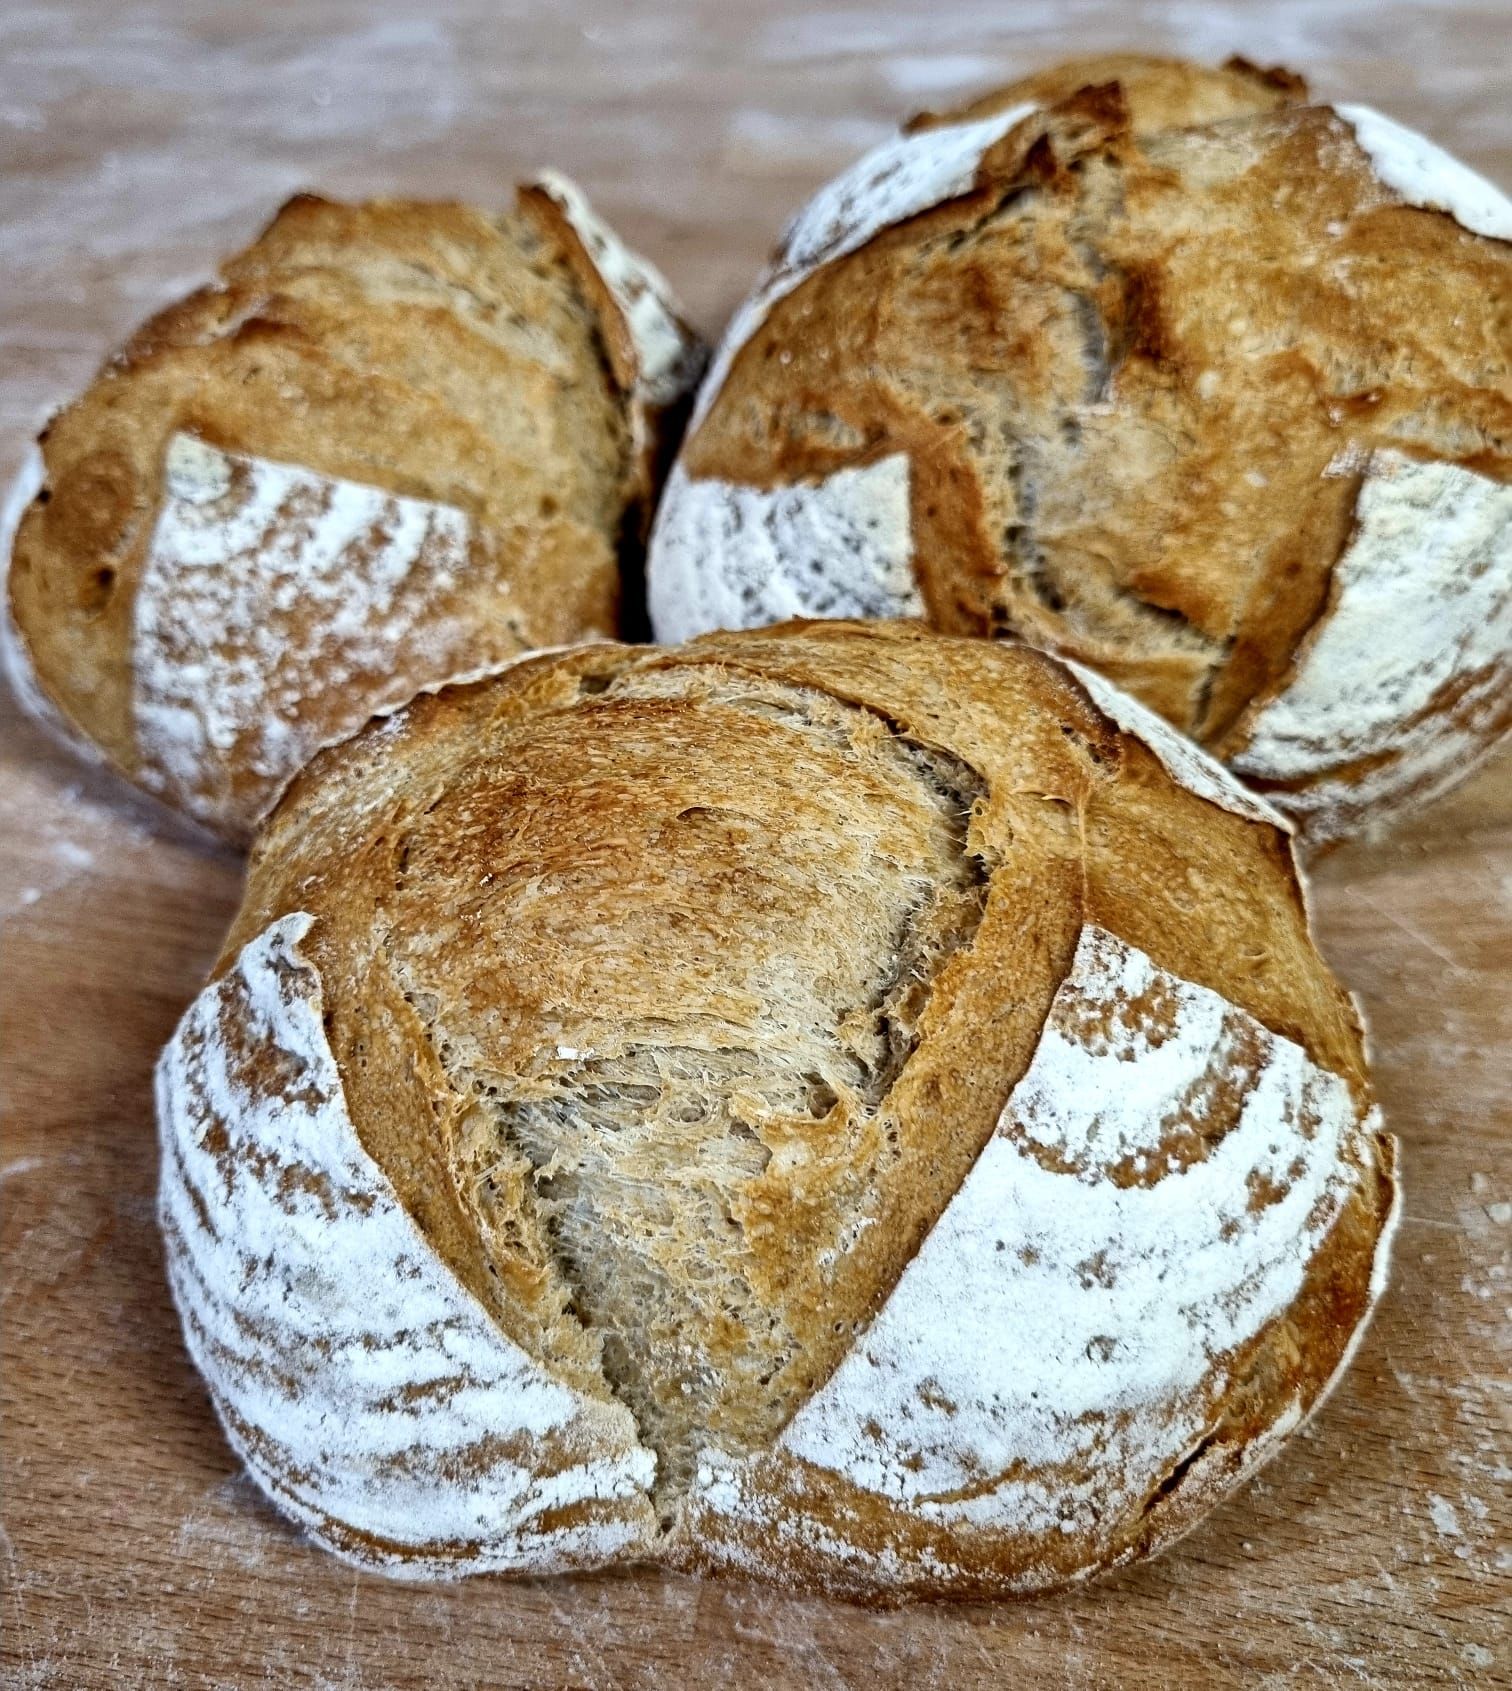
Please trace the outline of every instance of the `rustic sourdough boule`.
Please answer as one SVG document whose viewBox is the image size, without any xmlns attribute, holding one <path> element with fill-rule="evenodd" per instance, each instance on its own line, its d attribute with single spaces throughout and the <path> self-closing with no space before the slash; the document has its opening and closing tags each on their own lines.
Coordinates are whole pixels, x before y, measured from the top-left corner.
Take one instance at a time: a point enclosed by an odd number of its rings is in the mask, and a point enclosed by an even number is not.
<svg viewBox="0 0 1512 1691">
<path fill-rule="evenodd" d="M 1394 1207 L 1394 1146 L 1372 1105 L 1357 1014 L 1314 950 L 1286 831 L 1263 803 L 1107 682 L 1017 644 L 952 638 L 912 625 L 829 622 L 713 636 L 676 651 L 593 644 L 428 695 L 311 761 L 265 824 L 216 974 L 160 1062 L 161 1216 L 184 1331 L 234 1445 L 269 1493 L 329 1547 L 402 1575 L 569 1568 L 637 1558 L 874 1599 L 1006 1593 L 1072 1580 L 1156 1550 L 1196 1521 L 1319 1403 L 1343 1367 L 1383 1286 Z"/>
<path fill-rule="evenodd" d="M 153 318 L 49 426 L 17 492 L 7 610 L 10 666 L 24 701 L 147 789 L 220 833 L 241 839 L 308 753 L 428 684 L 543 646 L 618 631 L 619 551 L 636 564 L 679 403 L 697 374 L 700 353 L 657 274 L 617 242 L 572 183 L 553 174 L 524 189 L 507 217 L 452 204 L 378 201 L 348 206 L 305 195 L 289 202 L 255 244 L 223 264 L 219 280 Z"/>
<path fill-rule="evenodd" d="M 1466 772 L 1512 722 L 1512 203 L 1432 144 L 1365 108 L 1312 106 L 1284 75 L 1105 59 L 1078 61 L 907 129 L 821 191 L 795 220 L 771 269 L 727 330 L 657 519 L 649 574 L 653 624 L 663 640 L 801 615 L 921 615 L 957 633 L 1016 633 L 1096 666 L 1231 764 L 1321 844 L 1432 797 Z"/>
</svg>

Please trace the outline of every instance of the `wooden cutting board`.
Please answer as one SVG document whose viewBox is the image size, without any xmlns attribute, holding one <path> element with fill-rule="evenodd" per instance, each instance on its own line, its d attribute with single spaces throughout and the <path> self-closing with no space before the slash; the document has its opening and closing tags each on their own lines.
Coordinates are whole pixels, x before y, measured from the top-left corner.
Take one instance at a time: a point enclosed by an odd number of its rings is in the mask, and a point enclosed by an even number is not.
<svg viewBox="0 0 1512 1691">
<path fill-rule="evenodd" d="M 1405 1146 L 1406 1208 L 1392 1292 L 1337 1398 L 1250 1489 L 1158 1563 L 1074 1594 L 1019 1604 L 874 1614 L 749 1588 L 643 1575 L 409 1587 L 354 1574 L 300 1540 L 239 1475 L 179 1341 L 153 1222 L 152 1061 L 210 962 L 237 897 L 239 865 L 52 748 L 4 702 L 0 756 L 0 1301 L 3 1305 L 0 1453 L 0 1659 L 11 1687 L 893 1686 L 1394 1686 L 1512 1683 L 1512 1109 L 1512 754 L 1394 840 L 1340 853 L 1318 869 L 1314 899 L 1320 943 L 1368 1009 L 1383 1103 Z M 11 472 L 49 404 L 82 384 L 105 349 L 149 310 L 198 280 L 297 186 L 503 199 L 514 176 L 548 161 L 577 174 L 621 229 L 668 270 L 700 322 L 717 329 L 792 207 L 906 110 L 1000 81 L 1067 52 L 1114 46 L 1289 60 L 1324 93 L 1380 103 L 1504 182 L 1512 178 L 1509 29 L 1495 2 L 1288 0 L 1265 6 L 1120 2 L 793 5 L 786 0 L 431 1 L 20 5 L 0 10 L 0 471 Z"/>
</svg>

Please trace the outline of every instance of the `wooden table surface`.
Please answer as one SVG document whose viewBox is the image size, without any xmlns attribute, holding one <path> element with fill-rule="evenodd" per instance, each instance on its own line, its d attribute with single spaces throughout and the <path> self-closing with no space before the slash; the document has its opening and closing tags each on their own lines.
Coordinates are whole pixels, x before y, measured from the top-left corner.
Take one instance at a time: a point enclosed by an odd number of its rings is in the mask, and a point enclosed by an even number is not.
<svg viewBox="0 0 1512 1691">
<path fill-rule="evenodd" d="M 0 1036 L 3 1040 L 3 1425 L 0 1429 L 0 1657 L 9 1687 L 500 1686 L 1375 1686 L 1512 1683 L 1512 1113 L 1512 755 L 1391 842 L 1339 853 L 1316 874 L 1320 941 L 1371 1017 L 1381 1098 L 1405 1148 L 1406 1208 L 1392 1290 L 1348 1380 L 1316 1423 L 1250 1488 L 1162 1561 L 1077 1593 L 1019 1604 L 872 1614 L 752 1588 L 646 1575 L 408 1587 L 353 1573 L 302 1541 L 239 1475 L 179 1341 L 154 1225 L 150 1065 L 213 955 L 237 897 L 239 866 L 48 744 L 0 703 Z M 715 330 L 801 196 L 912 108 L 1006 79 L 1067 52 L 1121 45 L 1214 58 L 1236 50 L 1306 70 L 1321 93 L 1379 103 L 1505 183 L 1512 180 L 1512 39 L 1505 2 L 1204 4 L 1199 0 L 808 0 L 355 0 L 5 3 L 0 27 L 0 473 L 10 473 L 49 406 L 84 383 L 103 352 L 149 310 L 195 283 L 297 187 L 505 199 L 514 176 L 549 161 L 580 177 L 615 223 L 667 269 L 699 322 Z"/>
</svg>

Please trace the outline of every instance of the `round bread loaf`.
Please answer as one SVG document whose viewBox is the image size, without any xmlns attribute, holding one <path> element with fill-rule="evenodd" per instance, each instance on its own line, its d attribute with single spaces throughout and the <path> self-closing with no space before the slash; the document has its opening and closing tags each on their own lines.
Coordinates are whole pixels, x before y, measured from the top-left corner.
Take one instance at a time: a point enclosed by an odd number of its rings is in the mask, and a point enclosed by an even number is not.
<svg viewBox="0 0 1512 1691">
<path fill-rule="evenodd" d="M 1134 60 L 1080 61 L 909 128 L 831 184 L 797 217 L 772 268 L 730 325 L 657 519 L 649 578 L 653 626 L 664 641 L 794 616 L 924 616 L 943 629 L 989 636 L 1006 630 L 1094 665 L 1211 749 L 1323 844 L 1434 796 L 1464 774 L 1512 722 L 1512 203 L 1430 143 L 1363 107 L 1296 106 L 1301 86 L 1240 69 L 1212 72 Z"/>
<path fill-rule="evenodd" d="M 905 624 L 831 622 L 712 636 L 675 651 L 592 644 L 427 696 L 318 757 L 294 781 L 254 847 L 245 900 L 212 982 L 184 1018 L 159 1067 L 162 1226 L 184 1331 L 232 1442 L 269 1494 L 325 1544 L 362 1564 L 423 1576 L 651 1560 L 870 1599 L 1011 1593 L 1073 1580 L 1152 1552 L 1191 1526 L 1317 1406 L 1342 1371 L 1385 1280 L 1396 1154 L 1371 1100 L 1357 1012 L 1314 950 L 1287 832 L 1262 802 L 1106 681 L 1015 643 L 954 638 Z"/>
<path fill-rule="evenodd" d="M 462 205 L 380 201 L 351 206 L 300 195 L 209 285 L 144 325 L 83 396 L 52 419 L 12 501 L 8 657 L 18 691 L 39 715 L 154 794 L 225 836 L 242 839 L 309 753 L 427 685 L 545 645 L 616 633 L 621 548 L 638 568 L 666 430 L 699 369 L 699 351 L 658 274 L 619 244 L 571 183 L 554 175 L 520 191 L 514 213 L 497 217 Z"/>
</svg>

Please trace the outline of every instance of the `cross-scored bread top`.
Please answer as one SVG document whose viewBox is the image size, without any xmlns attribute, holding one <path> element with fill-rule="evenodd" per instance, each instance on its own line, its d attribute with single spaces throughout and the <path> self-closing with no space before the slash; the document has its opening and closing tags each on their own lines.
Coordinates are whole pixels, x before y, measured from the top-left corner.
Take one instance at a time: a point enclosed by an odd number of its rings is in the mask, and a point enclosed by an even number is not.
<svg viewBox="0 0 1512 1691">
<path fill-rule="evenodd" d="M 1237 766 L 1324 841 L 1440 791 L 1500 736 L 1512 712 L 1512 202 L 1429 143 L 1363 108 L 1296 105 L 1301 88 L 1246 72 L 1123 59 L 1076 61 L 910 127 L 823 189 L 795 220 L 771 270 L 733 317 L 659 516 L 650 560 L 653 621 L 665 640 L 797 615 L 919 615 L 958 633 L 1014 632 L 1095 666 Z"/>
<path fill-rule="evenodd" d="M 698 372 L 697 346 L 652 270 L 619 245 L 571 184 L 553 176 L 501 217 L 456 204 L 383 200 L 348 206 L 304 194 L 289 202 L 252 246 L 226 261 L 216 282 L 152 318 L 43 433 L 40 472 L 16 534 L 8 593 L 13 652 L 41 698 L 136 782 L 220 832 L 242 838 L 308 753 L 417 689 L 545 645 L 618 630 L 620 549 L 637 562 L 663 449 L 662 425 Z"/>
<path fill-rule="evenodd" d="M 443 690 L 314 759 L 266 824 L 213 994 L 244 972 L 246 949 L 294 923 L 353 1135 L 439 1260 L 517 1352 L 588 1405 L 621 1404 L 657 1462 L 638 1553 L 872 1594 L 1013 1589 L 1054 1582 L 1159 1545 L 1198 1515 L 1323 1392 L 1369 1308 L 1391 1195 L 1390 1148 L 1372 1115 L 1356 1012 L 1313 950 L 1285 830 L 1252 798 L 1136 707 L 1032 650 L 896 626 L 828 623 L 711 637 L 674 652 L 599 646 L 524 661 L 491 680 Z M 1077 1384 L 1039 1334 L 1013 1378 L 1045 1377 L 1048 1401 L 1023 1463 L 992 1471 L 989 1452 L 1028 1434 L 1024 1415 L 968 1400 L 1028 1339 L 1002 1276 L 1033 1270 L 1058 1203 L 1130 1217 L 1126 1239 L 1065 1268 L 1066 1333 L 1107 1307 L 1077 1344 Z M 976 1308 L 941 1312 L 928 1284 L 982 1181 L 1008 1181 L 1034 1213 L 1002 1240 Z M 222 1148 L 222 1167 L 248 1168 L 223 1106 L 177 1082 L 165 1092 L 165 1135 Z M 888 1456 L 866 1431 L 855 1361 L 888 1335 Z M 1222 1264 L 1162 1303 L 1150 1254 L 1175 1239 Z M 957 1432 L 913 1451 L 910 1418 L 948 1413 Z M 1158 1321 L 1170 1329 L 1137 1368 L 1125 1346 Z M 200 1360 L 228 1399 L 250 1372 Z M 1046 1519 L 1019 1495 L 1030 1481 L 1066 1509 Z M 457 1481 L 495 1496 L 485 1458 Z M 317 1491 L 304 1517 L 352 1554 L 354 1538 L 322 1528 Z M 1065 1089 L 1079 1062 L 1101 1077 L 1092 1092 Z M 290 1487 L 276 1440 L 260 1460 Z M 260 1344 L 320 1342 L 263 1330 Z"/>
</svg>

